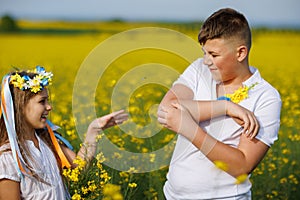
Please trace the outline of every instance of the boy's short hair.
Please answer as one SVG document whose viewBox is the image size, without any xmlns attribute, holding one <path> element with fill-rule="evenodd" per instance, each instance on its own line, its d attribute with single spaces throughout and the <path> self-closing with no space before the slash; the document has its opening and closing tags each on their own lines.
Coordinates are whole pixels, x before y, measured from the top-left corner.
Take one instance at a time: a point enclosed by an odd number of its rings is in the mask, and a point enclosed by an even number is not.
<svg viewBox="0 0 300 200">
<path fill-rule="evenodd" d="M 219 38 L 227 39 L 231 38 L 235 38 L 239 39 L 244 42 L 249 51 L 251 47 L 251 31 L 247 20 L 244 15 L 231 8 L 225 8 L 219 10 L 214 13 L 208 18 L 206 20 L 203 24 L 200 31 L 198 36 L 198 40 L 201 45 L 204 45 L 208 39 L 209 40 Z"/>
</svg>

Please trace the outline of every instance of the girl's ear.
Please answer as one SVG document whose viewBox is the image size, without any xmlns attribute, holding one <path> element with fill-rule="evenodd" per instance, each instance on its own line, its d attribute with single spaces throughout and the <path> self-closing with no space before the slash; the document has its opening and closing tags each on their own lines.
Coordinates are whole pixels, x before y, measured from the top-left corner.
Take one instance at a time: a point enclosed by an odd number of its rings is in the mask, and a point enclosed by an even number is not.
<svg viewBox="0 0 300 200">
<path fill-rule="evenodd" d="M 237 60 L 240 62 L 244 61 L 248 54 L 248 48 L 244 45 L 240 46 L 239 46 L 237 50 Z"/>
</svg>

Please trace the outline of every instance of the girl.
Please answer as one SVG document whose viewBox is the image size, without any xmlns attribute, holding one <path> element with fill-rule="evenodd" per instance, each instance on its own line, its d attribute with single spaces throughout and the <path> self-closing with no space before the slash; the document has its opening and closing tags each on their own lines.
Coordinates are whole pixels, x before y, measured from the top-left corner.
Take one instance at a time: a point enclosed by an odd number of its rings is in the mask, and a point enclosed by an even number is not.
<svg viewBox="0 0 300 200">
<path fill-rule="evenodd" d="M 62 167 L 75 167 L 72 161 L 76 156 L 75 152 L 58 142 L 52 129 L 51 124 L 47 119 L 48 115 L 52 108 L 48 100 L 48 92 L 46 87 L 50 84 L 53 76 L 51 72 L 46 72 L 43 68 L 38 66 L 34 71 L 13 72 L 3 77 L 1 93 L 0 128 L 0 199 L 68 199 L 69 197 L 63 182 L 61 174 Z M 114 125 L 123 123 L 129 116 L 122 110 L 121 110 L 96 119 L 89 125 L 84 143 L 77 155 L 86 160 L 91 160 L 96 151 L 96 139 L 99 132 Z"/>
</svg>

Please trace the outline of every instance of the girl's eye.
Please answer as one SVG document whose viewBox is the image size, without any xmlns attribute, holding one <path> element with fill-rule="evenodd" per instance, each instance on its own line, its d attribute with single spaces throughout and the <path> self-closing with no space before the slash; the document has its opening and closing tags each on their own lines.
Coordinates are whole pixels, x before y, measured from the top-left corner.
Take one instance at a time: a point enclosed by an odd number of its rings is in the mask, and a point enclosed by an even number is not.
<svg viewBox="0 0 300 200">
<path fill-rule="evenodd" d="M 42 104 L 45 104 L 46 100 L 44 99 L 42 100 L 40 100 L 41 105 Z"/>
</svg>

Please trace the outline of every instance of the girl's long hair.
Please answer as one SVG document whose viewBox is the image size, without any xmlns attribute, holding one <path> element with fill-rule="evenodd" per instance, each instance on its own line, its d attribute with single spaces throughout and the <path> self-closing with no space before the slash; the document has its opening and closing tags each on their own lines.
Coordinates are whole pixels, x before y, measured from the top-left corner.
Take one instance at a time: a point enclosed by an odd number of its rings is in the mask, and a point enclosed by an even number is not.
<svg viewBox="0 0 300 200">
<path fill-rule="evenodd" d="M 17 88 L 12 85 L 9 85 L 14 107 L 15 126 L 19 148 L 25 163 L 25 165 L 32 175 L 39 180 L 44 182 L 42 178 L 38 176 L 35 171 L 34 166 L 31 162 L 34 162 L 33 158 L 27 145 L 26 144 L 25 137 L 26 125 L 24 119 L 24 107 L 28 104 L 29 100 L 39 93 L 34 93 L 29 90 L 21 90 Z M 61 161 L 54 147 L 47 129 L 37 129 L 36 132 L 41 139 L 46 143 L 51 150 L 55 156 L 61 174 L 62 170 L 60 166 L 61 166 Z M 8 136 L 3 116 L 1 116 L 0 123 L 0 146 L 6 143 L 9 143 Z M 21 76 L 27 75 L 31 78 L 38 74 L 32 73 L 28 73 L 24 71 L 17 73 Z M 11 75 L 15 75 L 14 71 Z M 45 89 L 47 88 L 42 88 Z"/>
</svg>

